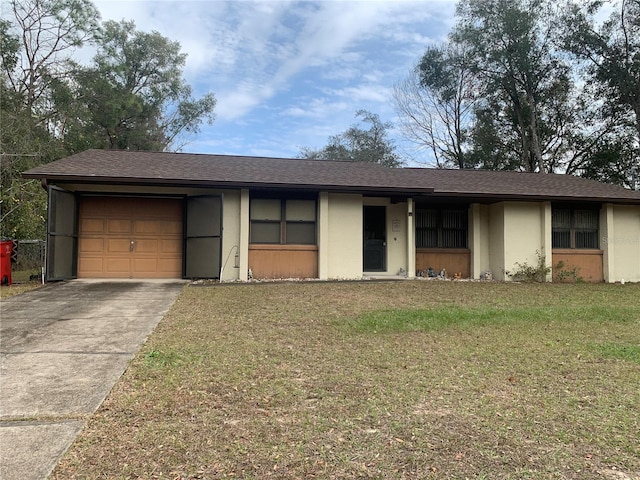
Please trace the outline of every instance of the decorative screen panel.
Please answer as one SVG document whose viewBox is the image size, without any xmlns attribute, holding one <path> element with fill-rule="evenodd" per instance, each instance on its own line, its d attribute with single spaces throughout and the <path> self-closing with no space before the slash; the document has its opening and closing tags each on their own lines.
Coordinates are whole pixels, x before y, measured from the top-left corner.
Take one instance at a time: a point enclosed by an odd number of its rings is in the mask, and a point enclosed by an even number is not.
<svg viewBox="0 0 640 480">
<path fill-rule="evenodd" d="M 222 234 L 222 196 L 196 196 L 188 197 L 186 201 L 185 256 L 184 277 L 189 278 L 219 278 L 220 274 Z"/>
<path fill-rule="evenodd" d="M 63 280 L 75 278 L 77 270 L 77 196 L 72 192 L 66 191 L 56 187 L 49 187 L 48 204 L 46 275 L 48 280 Z"/>
</svg>

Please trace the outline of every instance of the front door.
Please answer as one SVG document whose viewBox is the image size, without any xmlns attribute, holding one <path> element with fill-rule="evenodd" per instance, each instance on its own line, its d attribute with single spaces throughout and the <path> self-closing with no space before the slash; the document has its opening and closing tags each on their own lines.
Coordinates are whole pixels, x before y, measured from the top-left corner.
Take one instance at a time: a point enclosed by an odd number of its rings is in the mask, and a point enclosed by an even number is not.
<svg viewBox="0 0 640 480">
<path fill-rule="evenodd" d="M 364 206 L 363 217 L 363 267 L 365 272 L 379 272 L 386 271 L 386 207 L 382 206 Z"/>
</svg>

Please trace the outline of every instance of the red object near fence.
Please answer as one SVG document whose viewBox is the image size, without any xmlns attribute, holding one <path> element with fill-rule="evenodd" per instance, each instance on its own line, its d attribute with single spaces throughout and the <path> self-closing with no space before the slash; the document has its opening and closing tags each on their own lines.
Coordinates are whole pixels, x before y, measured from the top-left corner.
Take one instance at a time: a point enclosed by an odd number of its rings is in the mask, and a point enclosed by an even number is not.
<svg viewBox="0 0 640 480">
<path fill-rule="evenodd" d="M 13 247 L 13 241 L 9 240 L 0 240 L 0 281 L 1 285 L 12 285 L 11 266 L 11 258 Z"/>
</svg>

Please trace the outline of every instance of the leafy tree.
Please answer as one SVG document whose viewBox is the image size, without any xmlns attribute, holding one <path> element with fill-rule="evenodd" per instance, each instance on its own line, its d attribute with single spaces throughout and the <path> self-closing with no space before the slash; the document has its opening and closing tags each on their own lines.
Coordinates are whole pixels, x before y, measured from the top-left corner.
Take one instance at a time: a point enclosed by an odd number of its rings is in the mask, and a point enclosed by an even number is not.
<svg viewBox="0 0 640 480">
<path fill-rule="evenodd" d="M 622 138 L 605 138 L 599 143 L 597 147 L 584 163 L 578 173 L 582 176 L 603 182 L 616 184 L 632 188 L 636 188 L 634 176 L 634 171 L 637 175 L 639 165 L 637 158 L 637 150 L 629 143 Z"/>
<path fill-rule="evenodd" d="M 421 147 L 427 147 L 431 152 L 438 168 L 466 168 L 473 166 L 467 153 L 469 148 L 469 129 L 473 120 L 473 107 L 476 101 L 477 87 L 476 77 L 471 72 L 464 50 L 450 43 L 440 47 L 431 47 L 426 50 L 419 64 L 410 74 L 408 78 L 394 87 L 394 102 L 401 119 L 401 128 L 406 138 Z"/>
<path fill-rule="evenodd" d="M 88 148 L 166 149 L 179 147 L 183 135 L 196 132 L 204 119 L 212 120 L 215 101 L 212 93 L 196 100 L 182 77 L 185 55 L 180 52 L 180 45 L 156 33 L 136 32 L 133 22 L 106 22 L 102 30 L 97 10 L 89 0 L 15 0 L 10 2 L 12 18 L 0 19 L 0 94 L 1 234 L 21 238 L 43 238 L 46 210 L 46 195 L 38 182 L 21 179 L 20 172 Z M 74 49 L 90 41 L 98 42 L 98 51 L 90 68 L 79 66 L 71 59 Z"/>
<path fill-rule="evenodd" d="M 70 57 L 73 49 L 89 39 L 97 24 L 97 11 L 90 2 L 81 0 L 25 0 L 10 2 L 10 10 L 13 15 L 13 21 L 4 19 L 0 21 L 0 52 L 2 63 L 0 70 L 0 124 L 1 190 L 0 194 L 1 210 L 0 223 L 3 236 L 22 238 L 43 238 L 45 225 L 46 195 L 38 182 L 22 179 L 20 175 L 22 171 L 65 155 L 59 140 L 55 135 L 57 131 L 57 108 L 53 100 L 54 84 L 67 77 L 72 64 Z"/>
<path fill-rule="evenodd" d="M 578 173 L 610 132 L 598 116 L 597 106 L 587 89 L 580 91 L 576 86 L 575 66 L 558 46 L 558 34 L 561 24 L 558 20 L 559 7 L 549 0 L 460 0 L 457 9 L 457 22 L 444 46 L 428 48 L 422 57 L 417 73 L 412 73 L 410 79 L 396 87 L 395 98 L 405 136 L 431 149 L 437 165 L 446 167 L 520 170 L 544 172 L 565 171 L 569 173 Z"/>
<path fill-rule="evenodd" d="M 137 31 L 134 22 L 117 22 L 109 21 L 104 23 L 102 33 L 98 40 L 98 51 L 90 68 L 78 72 L 79 97 L 88 115 L 86 134 L 98 148 L 109 148 L 147 150 L 164 150 L 168 148 L 181 148 L 176 143 L 182 133 L 196 133 L 203 120 L 213 121 L 214 97 L 210 92 L 200 99 L 193 98 L 191 88 L 181 76 L 187 54 L 180 53 L 180 43 L 171 41 L 157 32 L 148 33 Z"/>
<path fill-rule="evenodd" d="M 49 141 L 48 132 L 41 127 L 34 127 L 31 117 L 28 111 L 12 91 L 0 84 L 0 167 L 0 236 L 16 238 L 44 238 L 44 214 L 46 207 L 46 195 L 38 181 L 21 179 L 21 172 L 42 163 L 42 156 L 50 154 L 57 144 Z"/>
<path fill-rule="evenodd" d="M 580 173 L 593 178 L 604 179 L 628 186 L 632 185 L 631 169 L 640 167 L 640 0 L 618 0 L 609 18 L 598 26 L 595 16 L 603 5 L 601 1 L 590 0 L 578 3 L 572 2 L 562 19 L 565 26 L 562 43 L 566 49 L 587 65 L 586 86 L 593 91 L 600 116 L 598 121 L 609 126 L 608 135 L 602 140 L 603 151 L 594 153 L 593 164 L 586 164 Z"/>
<path fill-rule="evenodd" d="M 483 112 L 477 120 L 492 122 L 489 126 L 480 125 L 475 134 L 477 146 L 493 145 L 496 149 L 507 140 L 506 149 L 494 150 L 493 155 L 518 154 L 520 170 L 547 172 L 554 170 L 558 152 L 553 156 L 549 155 L 549 145 L 564 143 L 561 137 L 565 132 L 555 127 L 564 120 L 556 118 L 558 112 L 566 112 L 573 86 L 569 67 L 553 46 L 556 10 L 547 0 L 462 0 L 457 7 L 458 22 L 451 36 L 452 41 L 465 46 L 469 51 L 470 67 L 482 81 L 482 92 L 485 100 L 480 108 Z M 483 135 L 494 132 L 502 134 L 500 138 L 487 138 Z M 486 158 L 488 152 L 484 151 L 481 158 Z"/>
<path fill-rule="evenodd" d="M 369 124 L 370 128 L 366 130 L 357 125 L 353 125 L 343 133 L 330 137 L 326 146 L 318 150 L 303 148 L 300 156 L 311 159 L 352 161 L 376 163 L 389 167 L 399 167 L 402 163 L 399 156 L 395 151 L 395 146 L 392 140 L 388 138 L 387 130 L 393 126 L 389 123 L 382 123 L 378 115 L 363 110 L 358 110 L 355 118 L 361 118 L 361 122 Z"/>
</svg>

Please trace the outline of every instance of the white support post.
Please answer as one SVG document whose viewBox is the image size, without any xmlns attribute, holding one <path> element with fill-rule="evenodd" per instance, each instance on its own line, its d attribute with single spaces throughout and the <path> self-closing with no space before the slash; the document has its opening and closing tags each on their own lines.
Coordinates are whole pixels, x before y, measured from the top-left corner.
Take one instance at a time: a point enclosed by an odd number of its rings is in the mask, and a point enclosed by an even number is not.
<svg viewBox="0 0 640 480">
<path fill-rule="evenodd" d="M 415 278 L 416 274 L 416 259 L 415 236 L 415 228 L 414 205 L 413 197 L 412 198 L 407 199 L 407 236 L 406 234 L 407 242 L 407 278 Z"/>
<path fill-rule="evenodd" d="M 327 280 L 329 274 L 328 270 L 329 266 L 329 196 L 328 192 L 321 192 L 319 196 L 318 219 L 318 275 L 320 280 Z"/>
<path fill-rule="evenodd" d="M 600 247 L 603 251 L 603 278 L 606 283 L 616 282 L 615 271 L 615 267 L 614 246 L 613 241 L 615 233 L 614 232 L 614 219 L 613 204 L 604 204 L 600 213 L 600 232 L 601 236 L 600 243 Z"/>
<path fill-rule="evenodd" d="M 248 281 L 248 271 L 249 267 L 248 263 L 249 245 L 249 230 L 250 226 L 249 199 L 249 189 L 241 189 L 240 206 L 240 229 L 239 252 L 239 281 Z"/>
</svg>

